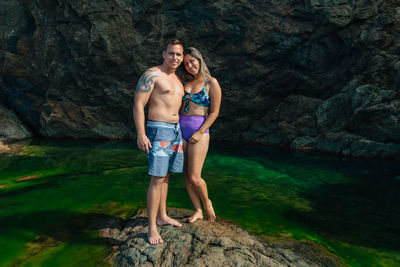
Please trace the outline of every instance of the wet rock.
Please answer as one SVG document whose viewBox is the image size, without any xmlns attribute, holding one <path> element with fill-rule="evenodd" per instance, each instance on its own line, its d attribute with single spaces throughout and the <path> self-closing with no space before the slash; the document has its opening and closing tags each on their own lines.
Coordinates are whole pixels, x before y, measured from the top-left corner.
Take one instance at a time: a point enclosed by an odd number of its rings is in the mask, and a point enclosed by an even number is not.
<svg viewBox="0 0 400 267">
<path fill-rule="evenodd" d="M 317 111 L 318 124 L 324 133 L 319 137 L 320 142 L 318 148 L 324 147 L 324 150 L 346 154 L 371 156 L 386 155 L 395 155 L 399 153 L 398 148 L 398 144 L 400 129 L 400 113 L 398 97 L 398 92 L 392 89 L 382 88 L 369 84 L 365 84 L 355 88 L 346 88 L 340 93 L 324 101 Z M 349 150 L 348 147 L 354 140 L 362 140 L 362 141 Z M 328 145 L 324 140 L 330 140 L 334 142 Z M 358 152 L 354 149 L 360 149 Z"/>
<path fill-rule="evenodd" d="M 319 135 L 316 140 L 317 147 L 319 150 L 331 152 L 340 154 L 342 151 L 346 150 L 350 147 L 353 142 L 360 139 L 360 137 L 353 135 L 350 134 L 346 132 L 330 132 Z"/>
<path fill-rule="evenodd" d="M 350 118 L 353 112 L 352 113 L 351 101 L 351 97 L 345 94 L 338 94 L 323 102 L 317 111 L 316 114 L 318 125 L 322 128 L 328 129 L 331 128 L 339 128 L 339 129 L 343 128 L 345 124 Z"/>
<path fill-rule="evenodd" d="M 18 118 L 13 112 L 0 105 L 0 141 L 10 141 L 22 139 L 31 137 L 31 133 Z M 2 148 L 5 148 L 4 144 Z"/>
<path fill-rule="evenodd" d="M 316 142 L 315 137 L 306 136 L 302 136 L 293 140 L 290 146 L 291 146 L 291 148 L 302 150 L 315 150 L 316 148 Z"/>
<path fill-rule="evenodd" d="M 385 102 L 365 107 L 359 107 L 349 122 L 347 128 L 349 132 L 364 136 L 370 139 L 385 143 L 396 142 L 400 139 L 400 100 L 395 100 L 393 101 Z"/>
<path fill-rule="evenodd" d="M 328 252 L 320 246 L 307 241 L 300 241 L 268 242 L 250 234 L 231 222 L 218 218 L 216 222 L 212 223 L 202 220 L 197 221 L 191 224 L 184 223 L 182 227 L 163 226 L 158 228 L 165 243 L 150 246 L 147 241 L 147 221 L 146 212 L 142 210 L 127 222 L 115 220 L 110 222 L 106 220 L 98 224 L 100 236 L 107 239 L 115 245 L 112 260 L 114 266 L 344 266 L 343 262 Z M 169 215 L 181 221 L 191 216 L 191 210 L 169 209 Z"/>
<path fill-rule="evenodd" d="M 375 157 L 377 156 L 382 157 L 388 157 L 400 158 L 400 145 L 392 143 L 387 143 L 377 142 L 362 138 L 352 143 L 350 147 L 342 152 L 345 155 L 351 155 L 356 157 L 360 157 L 364 156 Z"/>
<path fill-rule="evenodd" d="M 365 157 L 377 157 L 396 158 L 400 158 L 400 145 L 393 143 L 386 143 L 369 140 L 362 136 L 358 135 L 351 134 L 347 132 L 329 132 L 320 135 L 315 138 L 315 145 L 318 150 L 334 153 L 341 154 L 346 156 Z"/>
<path fill-rule="evenodd" d="M 10 149 L 7 145 L 3 144 L 4 143 L 0 141 L 0 153 L 5 152 L 10 150 Z"/>
</svg>

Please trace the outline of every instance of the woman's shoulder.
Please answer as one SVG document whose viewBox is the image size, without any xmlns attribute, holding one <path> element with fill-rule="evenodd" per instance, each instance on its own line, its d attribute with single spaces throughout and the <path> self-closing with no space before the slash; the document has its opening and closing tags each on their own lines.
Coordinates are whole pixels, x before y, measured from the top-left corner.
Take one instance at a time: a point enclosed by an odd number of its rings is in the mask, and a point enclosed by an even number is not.
<svg viewBox="0 0 400 267">
<path fill-rule="evenodd" d="M 217 86 L 217 85 L 219 86 L 218 80 L 215 78 L 211 76 L 207 78 L 207 84 L 210 86 Z"/>
</svg>

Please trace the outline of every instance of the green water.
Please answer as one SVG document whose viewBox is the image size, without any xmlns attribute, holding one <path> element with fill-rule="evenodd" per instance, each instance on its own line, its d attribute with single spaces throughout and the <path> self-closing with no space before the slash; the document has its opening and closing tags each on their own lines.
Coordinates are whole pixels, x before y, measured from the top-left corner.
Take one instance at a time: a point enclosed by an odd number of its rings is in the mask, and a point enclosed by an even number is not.
<svg viewBox="0 0 400 267">
<path fill-rule="evenodd" d="M 352 266 L 400 266 L 400 162 L 347 159 L 324 155 L 309 155 L 265 147 L 212 144 L 203 171 L 217 215 L 233 220 L 249 231 L 266 238 L 277 240 L 287 238 L 311 240 L 322 245 Z M 146 154 L 136 149 L 135 142 L 52 141 L 36 139 L 11 146 L 13 154 L 0 154 L 0 266 L 109 266 L 105 259 L 109 253 L 109 246 L 98 236 L 93 222 L 101 218 L 112 216 L 122 216 L 126 218 L 134 214 L 136 210 L 145 207 L 145 197 L 148 183 Z M 182 175 L 172 175 L 168 200 L 168 206 L 191 208 L 191 204 L 186 192 Z M 18 180 L 27 176 L 35 179 Z"/>
</svg>

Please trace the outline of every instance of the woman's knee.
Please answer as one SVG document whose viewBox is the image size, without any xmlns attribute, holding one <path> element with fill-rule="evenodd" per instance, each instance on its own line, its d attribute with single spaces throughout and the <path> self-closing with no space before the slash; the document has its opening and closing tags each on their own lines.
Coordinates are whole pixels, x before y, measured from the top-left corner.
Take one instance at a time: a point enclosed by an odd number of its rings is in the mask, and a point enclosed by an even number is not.
<svg viewBox="0 0 400 267">
<path fill-rule="evenodd" d="M 188 179 L 190 183 L 196 186 L 198 186 L 202 184 L 202 178 L 199 176 L 193 175 L 189 175 Z"/>
</svg>

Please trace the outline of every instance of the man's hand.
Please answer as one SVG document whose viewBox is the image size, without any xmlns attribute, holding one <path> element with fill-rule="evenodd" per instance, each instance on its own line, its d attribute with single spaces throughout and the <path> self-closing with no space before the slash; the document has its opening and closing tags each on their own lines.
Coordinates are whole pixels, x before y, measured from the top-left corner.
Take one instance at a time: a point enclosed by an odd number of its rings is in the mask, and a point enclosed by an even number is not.
<svg viewBox="0 0 400 267">
<path fill-rule="evenodd" d="M 198 142 L 202 136 L 203 134 L 199 131 L 195 132 L 191 137 L 190 136 L 189 143 L 194 144 Z"/>
<path fill-rule="evenodd" d="M 149 153 L 149 149 L 152 148 L 150 141 L 146 135 L 140 135 L 142 136 L 138 136 L 137 141 L 138 148 L 143 151 L 147 153 L 147 154 Z"/>
</svg>

